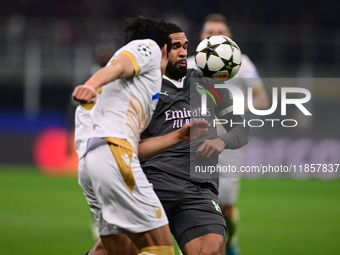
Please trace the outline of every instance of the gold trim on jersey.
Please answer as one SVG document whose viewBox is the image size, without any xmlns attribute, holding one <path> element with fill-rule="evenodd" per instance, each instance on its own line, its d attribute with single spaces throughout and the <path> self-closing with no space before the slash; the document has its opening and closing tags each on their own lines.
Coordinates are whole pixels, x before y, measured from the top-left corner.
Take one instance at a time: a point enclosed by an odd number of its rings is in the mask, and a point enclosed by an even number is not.
<svg viewBox="0 0 340 255">
<path fill-rule="evenodd" d="M 107 141 L 108 141 L 109 149 L 110 147 L 111 152 L 115 159 L 122 177 L 125 183 L 131 194 L 132 194 L 134 186 L 135 186 L 135 180 L 131 167 L 131 163 L 133 156 L 134 150 L 131 144 L 126 141 L 125 139 L 121 139 L 117 138 L 108 137 L 106 138 L 102 138 Z"/>
<path fill-rule="evenodd" d="M 148 246 L 143 248 L 139 250 L 139 254 L 142 255 L 174 255 L 174 249 L 172 245 L 170 246 Z"/>
<path fill-rule="evenodd" d="M 261 83 L 257 84 L 257 85 L 253 87 L 253 92 L 258 92 L 258 91 L 263 89 L 264 85 Z"/>
<path fill-rule="evenodd" d="M 127 51 L 122 51 L 118 54 L 122 54 L 128 57 L 130 60 L 135 71 L 134 76 L 138 75 L 140 72 L 140 67 L 137 62 L 135 58 L 131 52 Z"/>
<path fill-rule="evenodd" d="M 81 103 L 79 104 L 85 108 L 85 110 L 90 111 L 92 109 L 95 104 L 95 102 L 91 103 Z"/>
<path fill-rule="evenodd" d="M 107 137 L 103 138 L 103 139 L 111 143 L 113 143 L 132 151 L 133 152 L 134 152 L 134 148 L 133 147 L 127 140 L 118 138 L 108 137 Z"/>
<path fill-rule="evenodd" d="M 102 92 L 102 87 L 98 88 L 96 92 L 98 93 L 96 94 L 101 94 Z"/>
<path fill-rule="evenodd" d="M 85 108 L 85 110 L 90 111 L 93 107 L 95 104 L 95 102 L 91 103 L 81 103 L 79 104 Z M 102 87 L 101 87 L 97 89 L 96 92 L 97 94 L 101 94 L 102 92 Z"/>
</svg>

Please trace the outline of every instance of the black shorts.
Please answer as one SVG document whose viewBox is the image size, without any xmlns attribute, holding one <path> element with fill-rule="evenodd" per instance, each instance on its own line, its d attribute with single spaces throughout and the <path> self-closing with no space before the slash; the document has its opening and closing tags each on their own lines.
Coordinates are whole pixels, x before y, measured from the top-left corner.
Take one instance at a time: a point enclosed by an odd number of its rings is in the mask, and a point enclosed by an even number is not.
<svg viewBox="0 0 340 255">
<path fill-rule="evenodd" d="M 209 184 L 200 184 L 176 177 L 155 169 L 144 169 L 145 172 L 148 179 L 153 185 L 153 187 L 161 202 L 168 217 L 170 229 L 180 248 L 182 249 L 186 243 L 198 237 L 211 233 L 221 234 L 226 239 L 226 225 L 225 220 L 221 212 L 218 201 L 218 197 Z"/>
</svg>

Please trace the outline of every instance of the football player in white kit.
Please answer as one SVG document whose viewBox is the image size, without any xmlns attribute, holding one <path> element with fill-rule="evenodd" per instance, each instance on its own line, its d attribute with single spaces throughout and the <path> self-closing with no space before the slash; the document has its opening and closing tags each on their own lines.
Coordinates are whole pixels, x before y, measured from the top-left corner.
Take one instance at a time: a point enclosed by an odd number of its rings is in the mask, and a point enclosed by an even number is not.
<svg viewBox="0 0 340 255">
<path fill-rule="evenodd" d="M 174 254 L 171 237 L 166 216 L 159 200 L 145 176 L 140 166 L 137 152 L 140 134 L 149 123 L 159 96 L 163 73 L 167 64 L 167 55 L 172 45 L 168 35 L 160 22 L 149 18 L 140 17 L 127 20 L 124 28 L 126 45 L 116 52 L 106 67 L 102 68 L 89 79 L 85 84 L 77 86 L 73 93 L 74 99 L 80 102 L 82 106 L 78 107 L 76 121 L 76 146 L 80 159 L 78 168 L 79 172 L 79 182 L 94 217 L 98 231 L 107 254 L 114 254 L 116 247 L 112 247 L 112 243 L 122 234 L 127 234 L 139 249 L 140 254 Z M 88 123 L 92 124 L 81 127 L 82 123 Z"/>
<path fill-rule="evenodd" d="M 237 244 L 237 235 L 236 231 L 238 223 L 238 211 L 235 205 L 238 193 L 239 185 L 239 178 L 230 175 L 223 176 L 223 172 L 220 173 L 219 194 L 220 206 L 223 214 L 226 220 L 228 229 L 226 245 L 226 255 L 232 255 L 239 254 Z M 239 87 L 243 92 L 246 99 L 247 97 L 247 88 L 251 86 L 253 93 L 253 105 L 255 109 L 266 109 L 269 105 L 269 101 L 261 79 L 258 75 L 256 68 L 247 55 L 242 54 L 242 62 L 241 67 L 236 76 L 229 81 L 228 82 Z M 220 14 L 210 14 L 205 18 L 200 36 L 201 40 L 214 35 L 223 35 L 232 38 L 232 36 L 226 18 Z M 224 150 L 219 156 L 219 165 L 224 166 L 235 166 L 238 170 L 242 164 L 242 149 L 238 149 L 236 150 Z M 188 57 L 188 68 L 196 68 L 194 56 Z M 218 134 L 221 135 L 226 132 L 222 125 L 217 125 Z M 245 106 L 245 112 L 249 111 L 247 103 Z"/>
</svg>

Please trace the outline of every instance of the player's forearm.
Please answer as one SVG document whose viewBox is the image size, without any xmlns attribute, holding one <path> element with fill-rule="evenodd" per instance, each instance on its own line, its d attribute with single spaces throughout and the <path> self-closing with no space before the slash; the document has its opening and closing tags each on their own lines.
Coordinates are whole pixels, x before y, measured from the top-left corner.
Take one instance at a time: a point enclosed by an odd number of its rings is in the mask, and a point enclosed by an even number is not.
<svg viewBox="0 0 340 255">
<path fill-rule="evenodd" d="M 117 56 L 115 60 L 112 64 L 102 68 L 91 77 L 85 84 L 85 85 L 89 85 L 92 87 L 96 90 L 100 87 L 110 82 L 117 80 L 117 79 L 128 78 L 133 76 L 135 71 L 131 62 L 129 58 L 125 55 L 121 55 L 123 54 Z"/>
<path fill-rule="evenodd" d="M 225 149 L 237 149 L 242 147 L 248 143 L 249 139 L 249 128 L 248 126 L 244 127 L 239 125 L 237 126 L 236 126 L 227 133 L 223 135 L 219 136 L 219 137 L 225 144 Z"/>
<path fill-rule="evenodd" d="M 179 130 L 177 130 L 173 132 L 163 136 L 154 137 L 143 140 L 139 143 L 138 150 L 138 156 L 140 160 L 157 154 L 169 148 L 182 141 L 183 141 L 180 134 Z"/>
<path fill-rule="evenodd" d="M 115 64 L 117 65 L 112 65 L 104 67 L 98 71 L 87 81 L 86 81 L 85 85 L 88 85 L 92 87 L 96 90 L 102 86 L 119 78 L 123 72 L 123 66 L 119 64 Z"/>
<path fill-rule="evenodd" d="M 231 119 L 228 123 L 239 123 L 237 124 L 233 124 L 232 127 L 228 124 L 223 124 L 223 126 L 227 131 L 227 133 L 219 136 L 220 139 L 224 141 L 225 145 L 225 149 L 237 149 L 242 147 L 248 143 L 249 139 L 249 127 L 243 117 L 244 116 L 237 115 L 233 115 Z"/>
</svg>

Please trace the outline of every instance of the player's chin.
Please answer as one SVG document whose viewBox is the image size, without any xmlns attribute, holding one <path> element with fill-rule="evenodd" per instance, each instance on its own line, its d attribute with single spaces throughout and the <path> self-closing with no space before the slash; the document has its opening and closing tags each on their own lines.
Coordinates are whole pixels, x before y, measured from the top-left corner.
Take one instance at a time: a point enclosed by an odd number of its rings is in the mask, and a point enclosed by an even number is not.
<svg viewBox="0 0 340 255">
<path fill-rule="evenodd" d="M 186 65 L 184 66 L 177 66 L 177 71 L 178 69 L 179 75 L 180 73 L 182 77 L 186 75 L 187 71 L 187 66 Z"/>
</svg>

